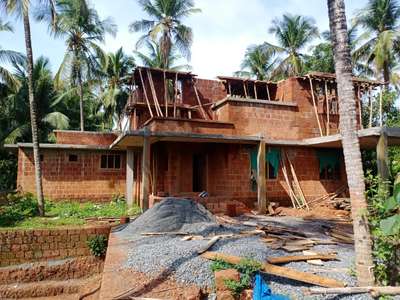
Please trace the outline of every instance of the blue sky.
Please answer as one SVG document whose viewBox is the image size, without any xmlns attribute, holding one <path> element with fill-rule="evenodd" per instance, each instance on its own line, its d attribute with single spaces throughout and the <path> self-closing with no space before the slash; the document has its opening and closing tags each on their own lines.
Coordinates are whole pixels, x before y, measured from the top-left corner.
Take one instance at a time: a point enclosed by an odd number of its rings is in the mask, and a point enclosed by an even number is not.
<svg viewBox="0 0 400 300">
<path fill-rule="evenodd" d="M 265 41 L 274 42 L 274 38 L 268 33 L 268 29 L 273 19 L 286 13 L 306 15 L 314 18 L 321 31 L 327 30 L 329 26 L 327 13 L 326 0 L 196 0 L 196 6 L 202 9 L 202 13 L 193 15 L 184 22 L 193 28 L 194 36 L 194 42 L 192 48 L 192 58 L 190 63 L 193 68 L 193 72 L 203 78 L 213 78 L 218 75 L 230 75 L 239 69 L 241 60 L 248 45 Z M 116 38 L 108 37 L 103 47 L 108 51 L 114 51 L 122 46 L 126 53 L 131 53 L 134 48 L 139 34 L 133 34 L 128 31 L 128 25 L 133 21 L 146 17 L 143 13 L 135 0 L 91 0 L 91 4 L 97 9 L 101 17 L 111 16 L 118 27 L 118 32 Z M 57 69 L 62 59 L 65 47 L 63 40 L 51 38 L 45 24 L 32 23 L 32 32 L 34 57 L 42 55 L 50 58 L 53 70 Z M 6 33 L 0 33 L 0 44 L 3 48 L 24 51 L 23 25 L 18 21 L 14 26 L 14 34 Z M 346 10 L 348 19 L 352 16 L 356 10 L 365 6 L 368 0 L 346 0 Z"/>
</svg>

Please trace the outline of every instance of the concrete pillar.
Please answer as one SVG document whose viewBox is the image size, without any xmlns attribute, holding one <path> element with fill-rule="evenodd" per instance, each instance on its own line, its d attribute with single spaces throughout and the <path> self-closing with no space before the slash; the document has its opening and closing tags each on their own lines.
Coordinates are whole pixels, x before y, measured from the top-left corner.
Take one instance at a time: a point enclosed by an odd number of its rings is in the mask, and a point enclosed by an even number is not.
<svg viewBox="0 0 400 300">
<path fill-rule="evenodd" d="M 134 177 L 134 152 L 133 150 L 128 148 L 126 152 L 126 195 L 125 195 L 128 207 L 129 208 L 133 207 L 132 206 L 134 201 L 133 197 Z"/>
<path fill-rule="evenodd" d="M 151 173 L 150 168 L 150 151 L 151 147 L 149 137 L 145 136 L 144 139 L 142 153 L 142 180 L 140 196 L 140 202 L 143 210 L 147 210 L 149 207 L 149 202 L 150 180 Z"/>
<path fill-rule="evenodd" d="M 388 160 L 388 151 L 387 138 L 387 134 L 383 131 L 380 136 L 376 147 L 377 159 L 377 163 L 378 173 L 383 180 L 385 181 L 389 179 L 390 173 L 389 165 Z"/>
<path fill-rule="evenodd" d="M 267 205 L 266 186 L 266 179 L 265 175 L 266 171 L 265 168 L 265 164 L 266 150 L 265 141 L 261 140 L 258 146 L 257 167 L 257 185 L 258 191 L 257 189 L 258 195 L 258 210 L 259 214 L 265 214 L 266 212 Z"/>
</svg>

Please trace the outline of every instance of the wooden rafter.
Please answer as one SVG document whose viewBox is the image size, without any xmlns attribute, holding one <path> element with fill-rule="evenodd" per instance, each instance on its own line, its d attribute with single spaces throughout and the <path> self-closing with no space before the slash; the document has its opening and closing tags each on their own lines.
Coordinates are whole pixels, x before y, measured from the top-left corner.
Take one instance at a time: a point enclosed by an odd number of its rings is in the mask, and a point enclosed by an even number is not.
<svg viewBox="0 0 400 300">
<path fill-rule="evenodd" d="M 312 79 L 310 76 L 309 79 L 311 91 L 312 98 L 314 111 L 316 119 L 317 119 L 318 127 L 320 132 L 320 136 L 323 136 L 323 133 L 319 118 L 318 112 L 315 99 L 314 90 L 313 86 Z"/>
<path fill-rule="evenodd" d="M 149 82 L 150 87 L 153 98 L 154 106 L 155 104 L 156 111 L 158 115 L 159 116 L 163 117 L 163 115 L 158 99 L 157 94 L 155 90 L 154 84 L 151 73 L 149 69 L 147 69 L 147 75 Z"/>
<path fill-rule="evenodd" d="M 167 88 L 166 73 L 164 69 L 163 74 L 163 79 L 164 95 L 165 111 L 165 116 L 168 117 L 168 96 L 167 98 L 168 93 Z"/>
<path fill-rule="evenodd" d="M 200 98 L 197 90 L 196 83 L 194 79 L 192 79 L 192 82 L 194 90 L 198 104 L 200 111 L 204 119 L 207 119 L 207 115 L 204 109 Z"/>
<path fill-rule="evenodd" d="M 330 133 L 330 108 L 329 101 L 328 90 L 327 81 L 325 81 L 325 89 L 326 107 L 327 121 L 326 130 L 326 134 L 329 135 Z"/>
<path fill-rule="evenodd" d="M 152 111 L 150 103 L 148 97 L 144 82 L 143 77 L 141 70 L 141 68 L 138 68 L 138 70 L 140 78 L 142 85 L 143 90 L 145 98 L 149 111 L 151 117 L 154 117 L 153 111 Z"/>
</svg>

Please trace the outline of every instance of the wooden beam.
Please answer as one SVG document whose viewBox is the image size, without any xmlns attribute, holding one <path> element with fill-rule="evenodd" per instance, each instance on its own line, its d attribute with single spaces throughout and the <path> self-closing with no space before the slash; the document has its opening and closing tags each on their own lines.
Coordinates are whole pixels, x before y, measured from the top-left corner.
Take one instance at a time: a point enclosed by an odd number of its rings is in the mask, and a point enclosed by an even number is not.
<svg viewBox="0 0 400 300">
<path fill-rule="evenodd" d="M 268 263 L 262 263 L 262 271 L 269 274 L 281 277 L 287 278 L 320 286 L 325 287 L 344 287 L 344 283 L 336 280 L 315 275 L 311 273 L 298 271 L 290 268 L 280 266 L 276 266 Z M 206 252 L 201 255 L 204 258 L 211 260 L 222 260 L 232 264 L 237 264 L 241 262 L 243 258 L 226 254 L 214 252 Z"/>
<path fill-rule="evenodd" d="M 310 288 L 309 290 L 310 294 L 336 294 L 341 295 L 350 294 L 354 294 L 371 293 L 375 297 L 382 295 L 400 295 L 400 286 L 368 286 L 366 287 L 354 287 L 332 288 Z"/>
<path fill-rule="evenodd" d="M 206 120 L 208 119 L 205 111 L 202 105 L 202 103 L 198 93 L 195 81 L 192 78 L 192 82 L 195 94 L 199 107 L 201 113 L 204 119 Z"/>
<path fill-rule="evenodd" d="M 265 168 L 265 164 L 266 150 L 265 141 L 260 141 L 258 146 L 257 167 L 257 185 L 258 191 L 257 189 L 258 195 L 258 212 L 261 214 L 265 214 L 268 204 L 267 205 L 266 188 L 266 180 L 265 175 L 266 171 Z"/>
<path fill-rule="evenodd" d="M 257 91 L 256 82 L 254 82 L 254 87 L 255 99 L 258 99 Z"/>
<path fill-rule="evenodd" d="M 318 259 L 323 260 L 336 260 L 337 256 L 334 254 L 317 254 L 315 255 L 299 255 L 287 256 L 273 257 L 269 257 L 268 256 L 267 261 L 272 264 L 279 264 L 292 262 L 303 261 Z"/>
<path fill-rule="evenodd" d="M 145 98 L 150 114 L 151 117 L 154 117 L 148 97 L 144 82 L 143 77 L 141 70 L 141 68 L 138 68 L 139 75 L 141 80 L 143 90 Z"/>
<path fill-rule="evenodd" d="M 134 150 L 129 148 L 128 148 L 126 152 L 126 200 L 128 208 L 131 208 L 133 205 L 133 200 L 134 174 Z"/>
<path fill-rule="evenodd" d="M 369 128 L 373 127 L 372 126 L 373 114 L 373 104 L 372 91 L 372 87 L 369 87 L 368 95 L 369 97 L 369 104 L 370 108 L 369 113 Z"/>
<path fill-rule="evenodd" d="M 266 84 L 267 96 L 269 101 L 271 101 L 269 87 L 267 82 Z"/>
<path fill-rule="evenodd" d="M 151 147 L 150 142 L 150 138 L 146 136 L 145 136 L 143 141 L 142 156 L 142 182 L 141 187 L 140 200 L 141 206 L 143 210 L 147 210 L 149 207 L 149 202 L 150 180 L 151 173 L 150 164 L 150 151 Z"/>
<path fill-rule="evenodd" d="M 357 96 L 359 112 L 359 117 L 360 129 L 363 129 L 362 118 L 362 104 L 361 97 L 360 86 L 358 86 L 357 89 Z"/>
<path fill-rule="evenodd" d="M 388 146 L 387 135 L 384 131 L 380 136 L 376 147 L 378 173 L 383 180 L 386 181 L 388 180 L 390 176 L 390 172 L 388 160 Z"/>
<path fill-rule="evenodd" d="M 164 69 L 163 74 L 164 91 L 164 95 L 165 111 L 165 116 L 168 117 L 168 95 L 167 97 L 168 93 L 167 88 L 166 73 Z"/>
<path fill-rule="evenodd" d="M 313 85 L 311 77 L 309 77 L 310 86 L 312 98 L 314 111 L 316 119 L 317 119 L 318 129 L 319 127 L 320 136 L 323 136 L 323 133 L 319 118 L 318 112 L 316 104 L 314 92 Z"/>
<path fill-rule="evenodd" d="M 163 114 L 158 100 L 157 93 L 156 93 L 153 80 L 152 75 L 149 69 L 147 69 L 147 75 L 149 82 L 150 87 L 153 98 L 154 106 L 155 104 L 156 111 L 158 115 L 159 116 L 163 117 Z"/>
<path fill-rule="evenodd" d="M 328 92 L 327 81 L 325 81 L 325 92 L 326 102 L 327 120 L 326 131 L 326 135 L 329 135 L 330 133 L 330 112 L 329 99 Z"/>
<path fill-rule="evenodd" d="M 245 96 L 245 98 L 248 98 L 247 88 L 246 85 L 246 81 L 243 81 L 243 85 Z"/>
<path fill-rule="evenodd" d="M 176 106 L 177 98 L 177 94 L 178 90 L 177 87 L 178 73 L 176 73 L 175 78 L 174 91 L 173 108 L 173 116 L 175 119 L 176 115 L 176 111 L 177 107 Z"/>
</svg>

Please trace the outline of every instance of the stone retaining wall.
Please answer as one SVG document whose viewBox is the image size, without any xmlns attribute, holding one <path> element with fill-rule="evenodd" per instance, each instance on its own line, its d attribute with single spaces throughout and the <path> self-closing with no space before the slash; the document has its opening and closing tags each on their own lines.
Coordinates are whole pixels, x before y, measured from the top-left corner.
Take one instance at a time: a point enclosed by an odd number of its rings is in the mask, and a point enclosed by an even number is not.
<svg viewBox="0 0 400 300">
<path fill-rule="evenodd" d="M 97 235 L 104 235 L 108 237 L 111 226 L 90 226 L 71 228 L 47 229 L 17 230 L 0 230 L 0 266 L 4 266 L 50 259 L 60 259 L 72 257 L 86 256 L 90 255 L 90 251 L 87 245 L 87 240 L 91 237 Z"/>
</svg>

